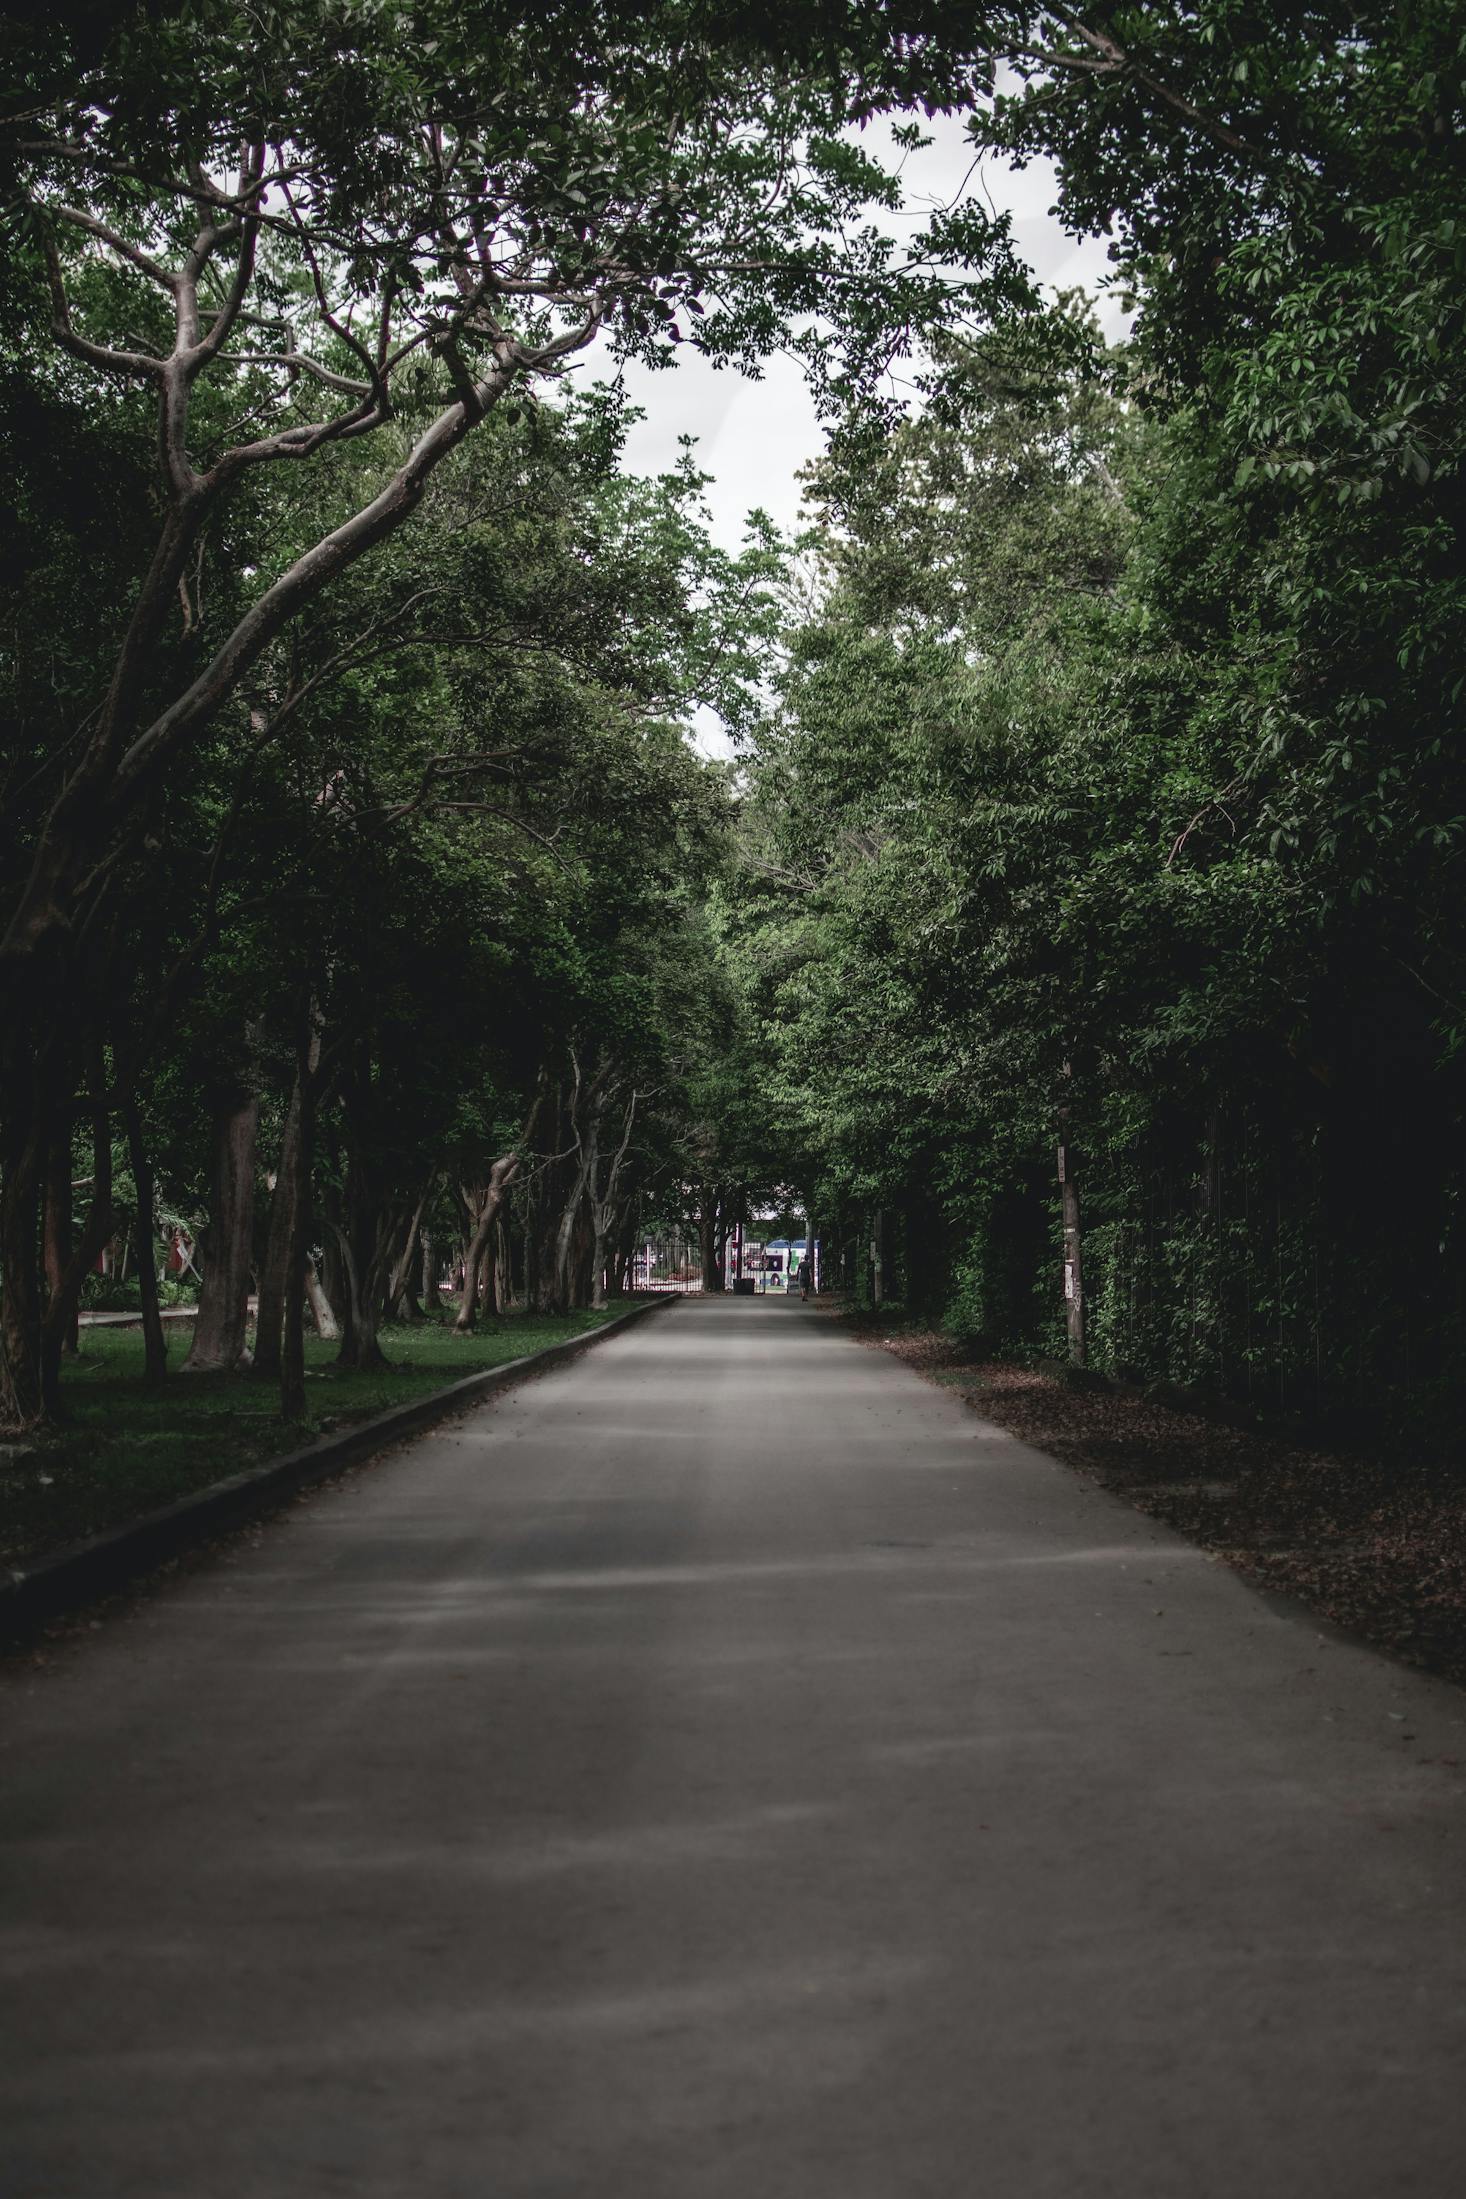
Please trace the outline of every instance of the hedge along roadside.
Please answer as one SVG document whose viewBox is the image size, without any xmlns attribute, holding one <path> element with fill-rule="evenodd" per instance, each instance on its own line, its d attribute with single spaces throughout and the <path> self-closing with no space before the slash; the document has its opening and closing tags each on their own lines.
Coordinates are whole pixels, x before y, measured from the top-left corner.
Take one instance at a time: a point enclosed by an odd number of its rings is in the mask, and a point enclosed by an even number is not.
<svg viewBox="0 0 1466 2199">
<path fill-rule="evenodd" d="M 64 1616 L 118 1591 L 173 1557 L 274 1509 L 294 1495 L 459 1412 L 491 1394 L 572 1357 L 655 1312 L 679 1302 L 679 1293 L 652 1296 L 603 1325 L 495 1367 L 481 1370 L 346 1429 L 322 1437 L 280 1459 L 209 1486 L 120 1528 L 65 1548 L 22 1568 L 0 1568 L 0 1643 L 23 1639 L 46 1621 Z"/>
</svg>

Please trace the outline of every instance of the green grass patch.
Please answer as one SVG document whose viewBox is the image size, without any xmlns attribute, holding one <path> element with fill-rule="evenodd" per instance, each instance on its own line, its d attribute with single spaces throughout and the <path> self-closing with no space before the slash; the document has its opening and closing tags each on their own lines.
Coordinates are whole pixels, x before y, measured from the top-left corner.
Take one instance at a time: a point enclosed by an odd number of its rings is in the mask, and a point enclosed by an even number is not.
<svg viewBox="0 0 1466 2199">
<path fill-rule="evenodd" d="M 243 1375 L 185 1377 L 173 1372 L 157 1390 L 144 1387 L 141 1330 L 85 1328 L 81 1353 L 64 1374 L 65 1429 L 23 1443 L 0 1444 L 0 1562 L 14 1564 L 122 1524 L 195 1491 L 297 1448 L 312 1436 L 367 1417 L 599 1326 L 624 1308 L 558 1316 L 509 1312 L 467 1337 L 456 1337 L 447 1323 L 384 1329 L 380 1337 L 390 1365 L 368 1373 L 338 1371 L 334 1364 L 336 1344 L 306 1339 L 308 1420 L 303 1427 L 280 1419 L 277 1384 Z M 183 1365 L 191 1333 L 188 1323 L 167 1324 L 170 1371 Z"/>
</svg>

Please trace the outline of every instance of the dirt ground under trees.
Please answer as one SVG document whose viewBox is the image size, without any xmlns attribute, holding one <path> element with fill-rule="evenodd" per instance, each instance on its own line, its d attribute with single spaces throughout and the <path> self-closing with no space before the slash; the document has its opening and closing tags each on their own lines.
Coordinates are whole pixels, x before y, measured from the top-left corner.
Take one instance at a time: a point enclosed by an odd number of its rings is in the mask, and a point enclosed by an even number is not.
<svg viewBox="0 0 1466 2199">
<path fill-rule="evenodd" d="M 981 1414 L 1171 1526 L 1266 1587 L 1299 1598 L 1324 1618 L 1431 1672 L 1466 1683 L 1466 1483 L 1459 1469 L 1439 1460 L 1323 1453 L 1268 1432 L 1232 1427 L 1125 1392 L 1072 1387 L 1058 1375 L 1004 1361 L 976 1358 L 941 1333 L 903 1329 L 883 1332 L 855 1321 L 862 1342 L 891 1352 L 926 1378 L 955 1389 Z"/>
</svg>

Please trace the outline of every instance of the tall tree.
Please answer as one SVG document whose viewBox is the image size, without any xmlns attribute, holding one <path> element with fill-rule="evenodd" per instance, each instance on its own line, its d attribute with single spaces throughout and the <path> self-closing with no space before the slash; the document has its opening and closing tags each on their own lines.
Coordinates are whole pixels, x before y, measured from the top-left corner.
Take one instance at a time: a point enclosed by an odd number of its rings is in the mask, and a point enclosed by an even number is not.
<svg viewBox="0 0 1466 2199">
<path fill-rule="evenodd" d="M 960 96 L 972 42 L 921 36 L 883 7 L 796 9 L 774 58 L 768 26 L 719 8 L 462 10 L 450 0 L 413 8 L 198 3 L 182 11 L 136 13 L 110 40 L 73 40 L 64 18 L 20 51 L 29 80 L 5 139 L 20 212 L 13 294 L 25 310 L 23 343 L 50 350 L 41 374 L 104 389 L 153 420 L 155 532 L 78 681 L 76 720 L 26 758 L 0 944 L 8 1004 L 0 1086 L 4 1150 L 0 1410 L 23 1423 L 40 1409 L 34 1260 L 46 1122 L 68 1107 L 72 1082 L 54 1034 L 97 1024 L 111 981 L 108 947 L 130 858 L 216 724 L 277 740 L 301 689 L 259 699 L 249 688 L 270 648 L 419 508 L 430 481 L 507 396 L 553 378 L 595 342 L 661 363 L 681 341 L 745 367 L 789 344 L 825 387 L 867 385 L 953 283 L 952 262 L 996 255 L 971 304 L 1014 293 L 999 226 L 972 214 L 896 248 L 862 217 L 867 200 L 894 201 L 896 183 L 848 140 L 848 123 L 902 100 Z M 317 533 L 278 523 L 295 501 L 270 483 L 281 470 L 319 469 L 349 493 Z"/>
</svg>

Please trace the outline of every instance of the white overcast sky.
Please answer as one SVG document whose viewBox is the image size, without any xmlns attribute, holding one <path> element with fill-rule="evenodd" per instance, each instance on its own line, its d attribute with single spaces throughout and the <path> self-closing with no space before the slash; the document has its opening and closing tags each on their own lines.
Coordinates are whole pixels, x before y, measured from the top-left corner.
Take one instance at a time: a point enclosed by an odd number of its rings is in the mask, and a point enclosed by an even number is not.
<svg viewBox="0 0 1466 2199">
<path fill-rule="evenodd" d="M 762 380 L 751 380 L 731 370 L 717 371 L 700 355 L 684 347 L 675 367 L 659 372 L 632 366 L 624 377 L 630 394 L 647 416 L 631 433 L 624 462 L 632 472 L 652 474 L 674 466 L 680 435 L 694 435 L 702 468 L 714 477 L 709 496 L 716 539 L 731 550 L 741 546 L 745 514 L 757 505 L 788 528 L 799 516 L 798 470 L 820 451 L 821 433 L 798 366 L 780 354 L 768 362 Z M 926 204 L 949 202 L 964 185 L 968 196 L 984 192 L 993 206 L 1012 213 L 1016 247 L 1048 289 L 1084 287 L 1096 293 L 1109 268 L 1103 239 L 1069 237 L 1049 211 L 1057 194 L 1053 170 L 1047 162 L 1033 162 L 1020 172 L 987 158 L 972 173 L 972 151 L 959 118 L 937 118 L 922 127 L 935 140 L 929 149 L 907 159 L 902 178 L 909 213 L 918 214 Z M 1117 299 L 1100 300 L 1101 319 L 1108 335 L 1118 335 L 1124 326 Z M 882 149 L 874 128 L 861 141 L 879 154 Z"/>
<path fill-rule="evenodd" d="M 626 388 L 646 417 L 632 429 L 622 463 L 632 472 L 653 475 L 676 465 L 682 435 L 696 438 L 698 463 L 712 478 L 707 494 L 714 537 L 731 552 L 742 546 L 746 513 L 759 506 L 786 530 L 798 524 L 800 501 L 799 471 L 820 451 L 823 437 L 798 365 L 780 354 L 769 360 L 760 380 L 713 368 L 705 358 L 685 346 L 674 367 L 659 372 L 633 365 L 625 371 Z M 1125 328 L 1117 298 L 1097 295 L 1109 268 L 1104 240 L 1069 236 L 1050 211 L 1057 194 L 1053 168 L 1035 160 L 1020 171 L 988 158 L 975 166 L 960 118 L 937 118 L 922 126 L 934 141 L 928 149 L 906 158 L 902 179 L 908 216 L 950 201 L 960 192 L 985 195 L 994 208 L 1012 213 L 1015 245 L 1047 290 L 1083 287 L 1096 294 L 1102 326 L 1113 339 Z M 729 747 L 716 720 L 701 712 L 693 737 L 707 753 L 726 754 Z M 878 157 L 889 151 L 890 139 L 874 128 L 862 139 Z"/>
</svg>

